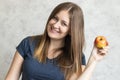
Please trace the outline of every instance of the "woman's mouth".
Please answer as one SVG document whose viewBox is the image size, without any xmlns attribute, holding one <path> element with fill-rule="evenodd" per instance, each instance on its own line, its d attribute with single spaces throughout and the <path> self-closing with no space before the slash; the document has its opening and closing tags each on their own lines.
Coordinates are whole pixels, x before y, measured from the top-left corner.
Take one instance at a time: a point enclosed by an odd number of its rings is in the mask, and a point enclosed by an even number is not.
<svg viewBox="0 0 120 80">
<path fill-rule="evenodd" d="M 60 33 L 60 31 L 58 31 L 58 30 L 53 28 L 52 26 L 50 29 L 50 31 L 53 33 Z"/>
</svg>

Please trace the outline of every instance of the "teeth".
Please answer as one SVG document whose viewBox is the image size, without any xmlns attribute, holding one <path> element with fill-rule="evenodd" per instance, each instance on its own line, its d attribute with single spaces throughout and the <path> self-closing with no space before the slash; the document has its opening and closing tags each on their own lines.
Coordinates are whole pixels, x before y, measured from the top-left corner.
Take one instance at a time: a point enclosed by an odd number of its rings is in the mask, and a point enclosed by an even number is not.
<svg viewBox="0 0 120 80">
<path fill-rule="evenodd" d="M 59 33 L 59 31 L 54 30 L 56 29 L 51 28 L 52 31 L 55 32 Z"/>
<path fill-rule="evenodd" d="M 53 29 L 52 31 L 54 32 L 58 32 L 57 33 L 59 32 Z"/>
</svg>

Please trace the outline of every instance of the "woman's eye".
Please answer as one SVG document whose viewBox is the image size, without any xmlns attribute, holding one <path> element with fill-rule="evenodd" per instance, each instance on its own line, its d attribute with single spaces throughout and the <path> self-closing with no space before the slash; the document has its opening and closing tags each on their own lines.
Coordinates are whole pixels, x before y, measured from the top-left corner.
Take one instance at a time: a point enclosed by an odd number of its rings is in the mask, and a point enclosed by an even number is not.
<svg viewBox="0 0 120 80">
<path fill-rule="evenodd" d="M 57 17 L 53 17 L 53 18 L 56 22 L 58 19 Z"/>
<path fill-rule="evenodd" d="M 63 23 L 63 26 L 67 26 L 67 24 L 65 23 Z"/>
<path fill-rule="evenodd" d="M 62 22 L 62 25 L 67 27 L 67 24 L 64 22 Z"/>
</svg>

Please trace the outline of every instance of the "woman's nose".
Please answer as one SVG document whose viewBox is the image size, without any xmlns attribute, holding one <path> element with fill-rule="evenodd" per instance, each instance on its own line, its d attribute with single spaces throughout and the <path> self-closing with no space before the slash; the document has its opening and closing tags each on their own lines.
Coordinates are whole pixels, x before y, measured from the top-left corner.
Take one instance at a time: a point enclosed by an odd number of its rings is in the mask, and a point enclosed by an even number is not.
<svg viewBox="0 0 120 80">
<path fill-rule="evenodd" d="M 56 22 L 54 25 L 54 28 L 60 28 L 60 22 Z"/>
</svg>

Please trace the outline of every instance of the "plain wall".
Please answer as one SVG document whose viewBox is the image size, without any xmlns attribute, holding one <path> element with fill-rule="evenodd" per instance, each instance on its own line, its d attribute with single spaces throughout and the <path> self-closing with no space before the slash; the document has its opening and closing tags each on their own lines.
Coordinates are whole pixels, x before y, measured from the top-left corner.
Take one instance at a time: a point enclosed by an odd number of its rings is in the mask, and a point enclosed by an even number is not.
<svg viewBox="0 0 120 80">
<path fill-rule="evenodd" d="M 93 73 L 91 80 L 120 80 L 120 71 L 119 66 L 120 68 L 120 61 L 119 63 L 120 57 L 120 30 L 120 0 L 0 0 L 0 80 L 4 80 L 6 74 L 9 68 L 14 54 L 16 50 L 16 46 L 19 44 L 22 39 L 28 36 L 37 35 L 43 33 L 47 19 L 49 15 L 53 9 L 56 5 L 62 2 L 69 1 L 71 1 L 79 5 L 83 10 L 85 22 L 85 30 L 86 44 L 86 48 L 85 53 L 84 51 L 86 58 L 87 61 L 92 50 L 93 42 L 96 36 L 100 35 L 104 35 L 108 39 L 110 48 L 108 53 L 103 60 L 98 63 Z"/>
</svg>

